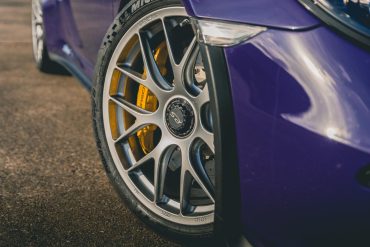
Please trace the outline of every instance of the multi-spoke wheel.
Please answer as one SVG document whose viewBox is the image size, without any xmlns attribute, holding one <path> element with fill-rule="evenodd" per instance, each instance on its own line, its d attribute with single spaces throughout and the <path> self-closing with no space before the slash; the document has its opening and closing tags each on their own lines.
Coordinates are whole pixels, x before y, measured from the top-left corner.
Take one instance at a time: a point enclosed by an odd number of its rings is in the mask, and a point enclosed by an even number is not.
<svg viewBox="0 0 370 247">
<path fill-rule="evenodd" d="M 49 73 L 66 74 L 66 70 L 58 64 L 50 60 L 47 49 L 45 43 L 45 34 L 43 17 L 43 13 L 41 4 L 41 0 L 32 0 L 32 36 L 33 52 L 35 61 L 39 70 Z"/>
<path fill-rule="evenodd" d="M 160 229 L 188 236 L 206 235 L 212 232 L 215 189 L 213 127 L 207 81 L 200 52 L 192 27 L 184 9 L 175 1 L 159 1 L 145 5 L 133 14 L 125 17 L 125 21 L 122 25 L 123 15 L 119 17 L 108 34 L 98 61 L 101 65 L 98 69 L 93 94 L 94 119 L 97 141 L 109 176 L 124 199 L 144 220 Z"/>
</svg>

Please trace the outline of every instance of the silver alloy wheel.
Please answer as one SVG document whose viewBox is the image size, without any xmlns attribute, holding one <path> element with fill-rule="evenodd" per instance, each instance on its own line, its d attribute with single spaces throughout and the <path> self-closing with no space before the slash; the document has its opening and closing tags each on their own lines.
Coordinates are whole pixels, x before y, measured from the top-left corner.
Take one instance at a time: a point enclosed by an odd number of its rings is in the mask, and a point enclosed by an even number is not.
<svg viewBox="0 0 370 247">
<path fill-rule="evenodd" d="M 36 62 L 39 62 L 42 58 L 44 47 L 44 31 L 42 14 L 42 10 L 41 5 L 39 0 L 32 0 L 32 33 L 33 51 Z"/>
<path fill-rule="evenodd" d="M 207 83 L 194 94 L 189 89 L 185 82 L 188 77 L 186 73 L 189 62 L 198 56 L 199 50 L 195 36 L 191 40 L 190 44 L 179 61 L 175 60 L 174 47 L 171 41 L 167 24 L 171 18 L 186 17 L 187 15 L 183 7 L 168 7 L 150 13 L 133 25 L 124 35 L 118 44 L 111 58 L 106 74 L 102 102 L 104 128 L 109 150 L 116 167 L 128 188 L 142 204 L 155 214 L 175 223 L 187 225 L 204 225 L 214 222 L 214 184 L 200 159 L 200 151 L 205 144 L 214 155 L 214 134 L 203 124 L 202 109 L 210 102 Z M 173 73 L 173 82 L 168 83 L 159 70 L 153 55 L 153 50 L 149 43 L 150 37 L 146 31 L 149 25 L 154 22 L 161 23 L 164 33 L 164 39 L 167 49 L 169 63 Z M 161 132 L 160 139 L 152 150 L 137 160 L 132 149 L 129 144 L 129 138 L 145 127 L 150 125 L 156 126 Z M 123 94 L 124 88 L 123 83 L 130 80 L 149 89 L 158 100 L 158 106 L 153 112 L 141 108 L 129 101 Z M 166 195 L 166 176 L 168 169 L 168 161 L 173 150 L 178 150 L 180 154 L 179 198 L 175 199 Z M 136 72 L 132 67 L 132 62 L 122 62 L 122 55 L 130 44 L 132 50 L 140 50 L 144 69 L 143 73 Z M 206 197 L 201 204 L 193 205 L 190 191 L 196 183 Z M 154 163 L 153 182 L 140 170 L 145 168 L 149 161 Z M 125 126 L 123 120 L 126 112 L 136 119 L 131 126 Z M 118 72 L 121 77 L 116 85 L 111 85 Z M 177 107 L 181 107 L 182 117 L 175 116 Z M 184 123 L 187 127 L 183 130 L 175 124 Z M 133 37 L 137 37 L 137 46 L 132 45 Z M 112 119 L 115 119 L 115 125 L 116 130 L 112 128 Z M 120 92 L 112 90 L 113 87 L 120 88 Z M 169 123 L 170 113 L 173 121 Z M 112 111 L 112 106 L 118 113 Z"/>
</svg>

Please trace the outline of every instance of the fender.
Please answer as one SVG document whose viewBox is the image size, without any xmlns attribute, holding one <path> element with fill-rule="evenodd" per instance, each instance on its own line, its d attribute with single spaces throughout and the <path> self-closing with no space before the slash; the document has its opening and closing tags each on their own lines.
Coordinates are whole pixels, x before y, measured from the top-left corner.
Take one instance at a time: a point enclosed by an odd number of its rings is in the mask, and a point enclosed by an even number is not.
<svg viewBox="0 0 370 247">
<path fill-rule="evenodd" d="M 65 1 L 47 0 L 42 0 L 43 7 L 44 17 L 43 15 L 45 26 L 46 44 L 49 52 L 53 53 L 57 53 L 61 51 L 63 46 L 68 40 L 70 44 L 68 45 L 79 47 L 82 43 L 73 17 L 69 0 Z"/>
<path fill-rule="evenodd" d="M 270 0 L 232 0 L 228 1 L 220 0 L 182 0 L 189 14 L 195 17 L 216 19 L 226 21 L 231 21 L 274 28 L 296 30 L 308 29 L 318 25 L 320 21 L 306 10 L 304 7 L 295 0 L 286 0 L 282 1 Z"/>
<path fill-rule="evenodd" d="M 320 21 L 310 13 L 300 4 L 295 0 L 287 0 L 281 1 L 277 4 L 275 0 L 232 0 L 228 1 L 220 0 L 182 0 L 183 3 L 189 15 L 200 18 L 206 18 L 238 22 L 276 28 L 294 30 L 302 30 L 312 28 L 320 24 Z M 123 9 L 129 2 L 142 1 L 144 5 L 146 0 L 113 0 L 114 12 L 117 13 Z"/>
</svg>

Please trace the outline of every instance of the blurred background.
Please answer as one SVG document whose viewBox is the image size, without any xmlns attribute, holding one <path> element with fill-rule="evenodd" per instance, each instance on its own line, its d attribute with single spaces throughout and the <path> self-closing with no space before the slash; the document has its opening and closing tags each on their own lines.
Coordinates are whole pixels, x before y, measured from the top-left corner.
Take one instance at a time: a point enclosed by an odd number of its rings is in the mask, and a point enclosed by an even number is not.
<svg viewBox="0 0 370 247">
<path fill-rule="evenodd" d="M 127 246 L 174 246 L 174 244 L 150 231 L 123 205 L 110 184 L 105 174 L 98 155 L 92 133 L 89 92 L 84 89 L 74 77 L 63 75 L 58 76 L 43 74 L 37 70 L 33 60 L 31 41 L 31 0 L 0 0 L 0 246 L 44 246 L 57 245 L 80 246 L 122 245 Z"/>
</svg>

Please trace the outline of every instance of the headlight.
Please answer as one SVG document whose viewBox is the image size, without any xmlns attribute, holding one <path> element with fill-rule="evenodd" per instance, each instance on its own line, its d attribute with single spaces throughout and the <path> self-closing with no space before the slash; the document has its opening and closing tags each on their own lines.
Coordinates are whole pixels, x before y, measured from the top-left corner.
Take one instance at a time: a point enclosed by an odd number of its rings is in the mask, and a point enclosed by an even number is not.
<svg viewBox="0 0 370 247">
<path fill-rule="evenodd" d="M 307 8 L 329 25 L 333 26 L 341 31 L 345 34 L 351 36 L 364 45 L 370 46 L 370 0 L 300 0 Z"/>
</svg>

